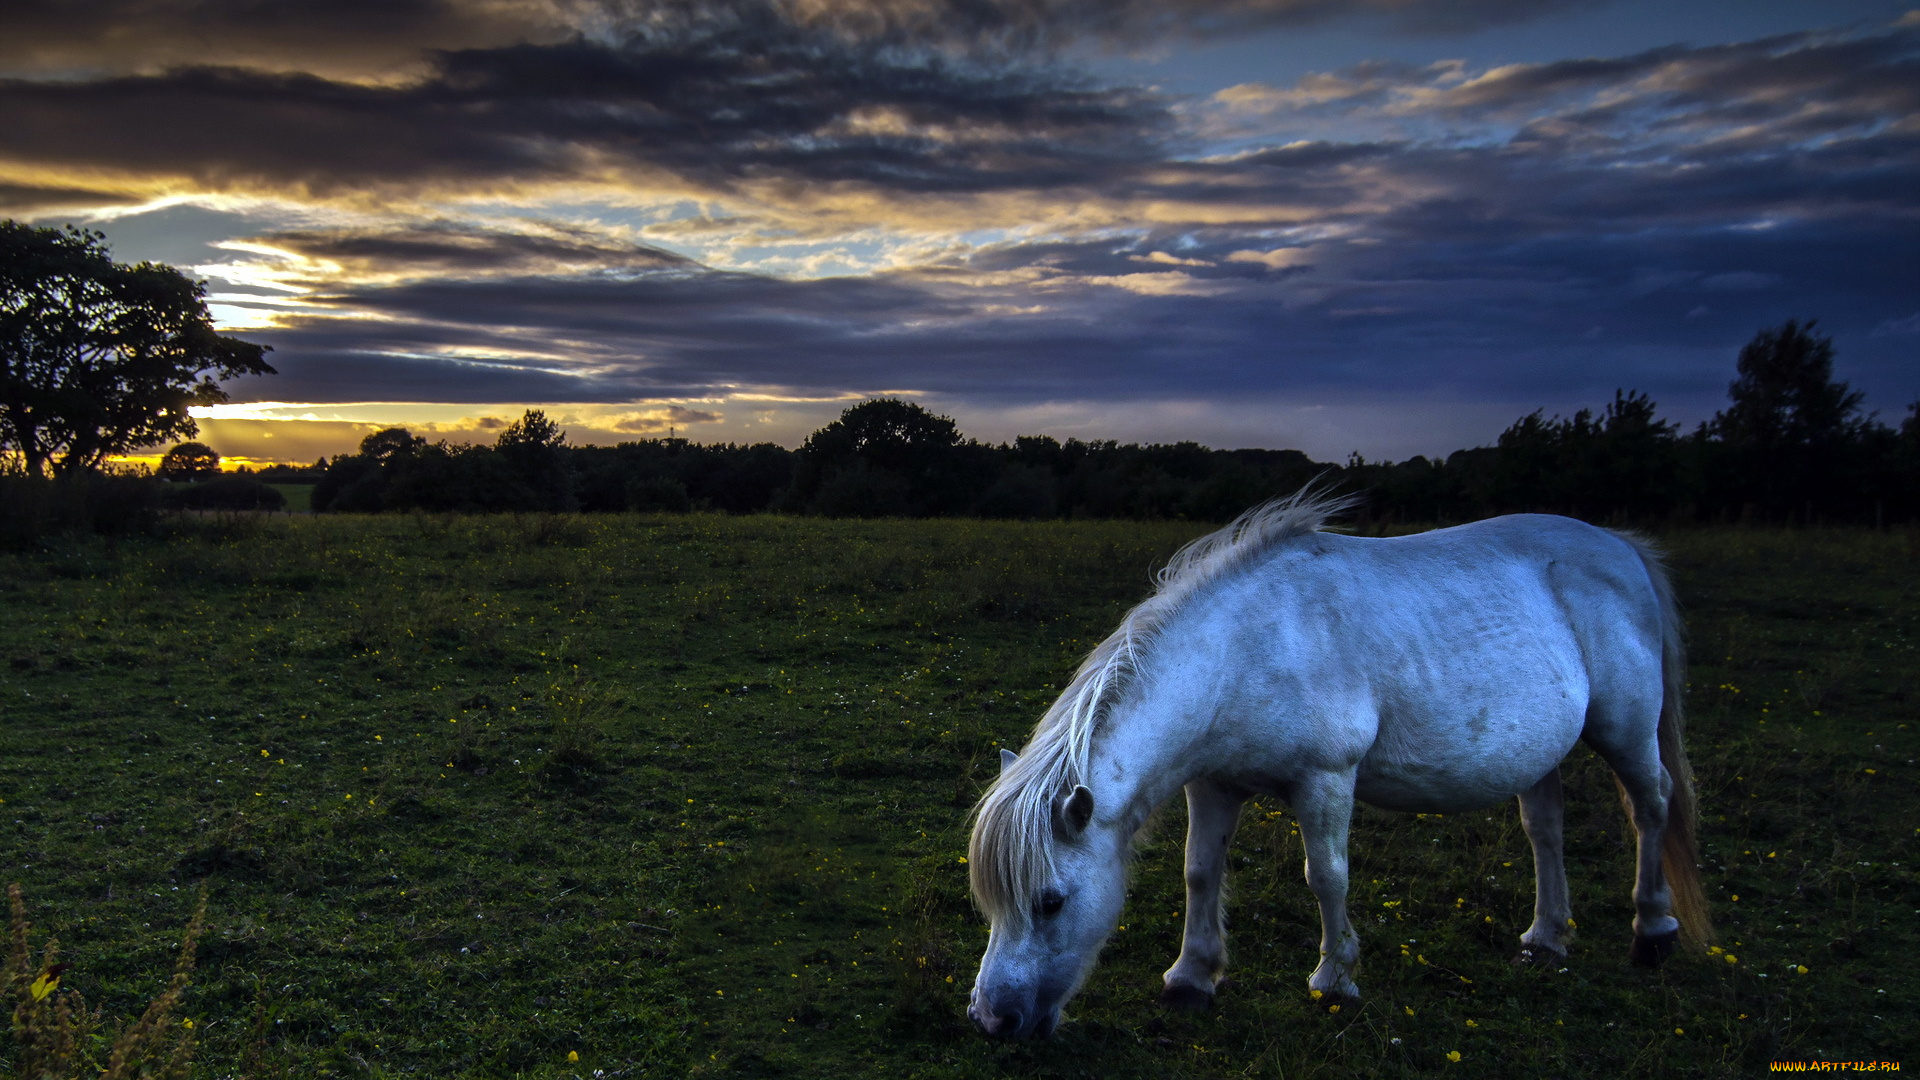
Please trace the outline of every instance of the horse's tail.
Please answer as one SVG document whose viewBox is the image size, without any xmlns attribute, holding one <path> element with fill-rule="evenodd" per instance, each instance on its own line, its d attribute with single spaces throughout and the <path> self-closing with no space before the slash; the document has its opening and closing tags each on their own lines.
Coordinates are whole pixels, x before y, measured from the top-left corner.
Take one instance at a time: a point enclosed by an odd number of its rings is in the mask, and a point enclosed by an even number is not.
<svg viewBox="0 0 1920 1080">
<path fill-rule="evenodd" d="M 1656 734 L 1661 762 L 1672 780 L 1662 851 L 1663 872 L 1671 895 L 1672 910 L 1686 939 L 1697 945 L 1709 944 L 1714 937 L 1696 846 L 1697 807 L 1693 775 L 1684 747 L 1684 696 L 1686 684 L 1686 657 L 1682 621 L 1661 553 L 1648 540 L 1629 534 L 1618 534 L 1634 548 L 1646 570 L 1659 610 L 1662 640 L 1663 700 Z"/>
</svg>

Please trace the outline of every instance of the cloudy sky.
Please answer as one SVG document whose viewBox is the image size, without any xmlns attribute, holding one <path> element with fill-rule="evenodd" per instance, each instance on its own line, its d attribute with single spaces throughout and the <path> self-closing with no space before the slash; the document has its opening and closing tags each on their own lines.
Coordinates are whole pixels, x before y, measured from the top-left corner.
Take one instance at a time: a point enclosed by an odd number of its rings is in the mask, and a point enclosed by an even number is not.
<svg viewBox="0 0 1920 1080">
<path fill-rule="evenodd" d="M 0 217 L 100 228 L 121 260 L 163 260 L 204 278 L 223 327 L 271 347 L 279 376 L 238 381 L 202 427 L 214 447 L 238 458 L 300 460 L 351 448 L 371 425 L 399 423 L 457 441 L 477 440 L 530 405 L 564 420 L 576 443 L 653 437 L 794 443 L 854 401 L 877 394 L 909 395 L 991 441 L 1024 433 L 1304 449 L 1322 459 L 1401 457 L 1487 443 L 1517 415 L 1600 405 L 1620 386 L 1650 392 L 1668 416 L 1694 423 L 1721 405 L 1738 347 L 1760 327 L 1815 317 L 1838 345 L 1841 375 L 1894 423 L 1920 393 L 1920 12 L 1904 0 L 1037 0 L 8 0 L 0 20 Z"/>
</svg>

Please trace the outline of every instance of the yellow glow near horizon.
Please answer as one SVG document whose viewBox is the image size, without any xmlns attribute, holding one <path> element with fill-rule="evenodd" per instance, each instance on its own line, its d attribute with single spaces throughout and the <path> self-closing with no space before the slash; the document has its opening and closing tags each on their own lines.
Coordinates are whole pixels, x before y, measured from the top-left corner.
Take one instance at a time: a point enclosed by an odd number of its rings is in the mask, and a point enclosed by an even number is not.
<svg viewBox="0 0 1920 1080">
<path fill-rule="evenodd" d="M 190 411 L 202 430 L 195 438 L 234 463 L 304 465 L 340 454 L 354 454 L 365 437 L 384 428 L 403 427 L 434 442 L 491 444 L 507 425 L 521 418 L 528 409 L 540 409 L 563 428 L 571 445 L 604 445 L 676 435 L 702 442 L 772 442 L 794 447 L 854 402 L 866 397 L 911 394 L 909 390 L 821 396 L 783 394 L 764 389 L 712 398 L 678 398 L 615 403 L 284 402 L 270 401 L 194 406 Z M 128 463 L 156 463 L 164 447 L 125 457 Z"/>
</svg>

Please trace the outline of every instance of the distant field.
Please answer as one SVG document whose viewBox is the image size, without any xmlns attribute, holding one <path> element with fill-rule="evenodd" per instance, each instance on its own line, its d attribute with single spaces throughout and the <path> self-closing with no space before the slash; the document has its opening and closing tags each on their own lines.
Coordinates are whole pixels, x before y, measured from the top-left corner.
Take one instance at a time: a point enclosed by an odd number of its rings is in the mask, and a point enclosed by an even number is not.
<svg viewBox="0 0 1920 1080">
<path fill-rule="evenodd" d="M 310 483 L 276 483 L 269 485 L 282 494 L 287 502 L 286 511 L 294 513 L 311 513 L 311 494 L 315 485 Z"/>
<path fill-rule="evenodd" d="M 1142 847 L 1128 914 L 1061 1034 L 1045 1044 L 993 1045 L 969 1032 L 961 1012 L 985 933 L 965 899 L 964 816 L 1006 744 L 1016 746 L 1082 655 L 1146 589 L 1147 574 L 1200 527 L 1133 523 L 848 522 L 708 517 L 486 518 L 197 519 L 168 541 L 91 543 L 0 559 L 1 880 L 22 882 L 37 932 L 58 934 L 72 987 L 126 1017 L 160 989 L 199 881 L 211 888 L 211 926 L 188 1008 L 205 1034 L 197 1075 L 290 1076 L 1266 1077 L 1411 1075 L 1752 1076 L 1774 1059 L 1900 1059 L 1920 1006 L 1914 647 L 1920 636 L 1920 539 L 1911 533 L 1702 530 L 1666 536 L 1693 634 L 1692 751 L 1703 794 L 1705 859 L 1724 955 L 1680 957 L 1656 975 L 1628 968 L 1630 850 L 1610 778 L 1584 750 L 1569 767 L 1568 857 L 1580 937 L 1564 971 L 1508 966 L 1531 909 L 1531 862 L 1512 807 L 1440 820 L 1362 810 L 1353 833 L 1353 907 L 1364 940 L 1363 1005 L 1329 1016 L 1306 998 L 1318 923 L 1283 806 L 1250 811 L 1235 849 L 1233 982 L 1210 1015 L 1165 1014 L 1152 1001 L 1179 938 L 1181 807 L 1170 807 Z"/>
</svg>

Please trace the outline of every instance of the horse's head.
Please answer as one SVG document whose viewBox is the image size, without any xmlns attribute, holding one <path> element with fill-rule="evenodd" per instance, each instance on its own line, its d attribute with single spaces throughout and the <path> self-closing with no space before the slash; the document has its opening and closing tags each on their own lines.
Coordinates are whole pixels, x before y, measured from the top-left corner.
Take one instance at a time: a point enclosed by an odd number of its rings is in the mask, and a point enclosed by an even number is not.
<svg viewBox="0 0 1920 1080">
<path fill-rule="evenodd" d="M 1117 828 L 1096 824 L 1093 792 L 1078 785 L 1020 814 L 1015 800 L 985 803 L 974 829 L 971 870 L 976 901 L 990 921 L 990 935 L 967 1013 L 986 1034 L 1009 1037 L 1048 1036 L 1057 1026 L 1062 1008 L 1080 986 L 1117 923 L 1125 898 L 1127 841 Z M 1003 781 L 1016 756 L 1003 750 Z"/>
</svg>

